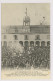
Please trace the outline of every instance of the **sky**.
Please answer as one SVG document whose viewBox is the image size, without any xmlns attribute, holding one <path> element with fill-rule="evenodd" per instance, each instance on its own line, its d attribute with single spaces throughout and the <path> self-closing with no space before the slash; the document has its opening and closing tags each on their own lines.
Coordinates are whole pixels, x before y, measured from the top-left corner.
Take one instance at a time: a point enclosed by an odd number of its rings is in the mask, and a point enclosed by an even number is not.
<svg viewBox="0 0 53 81">
<path fill-rule="evenodd" d="M 27 14 L 30 18 L 30 24 L 33 25 L 39 25 L 41 21 L 42 22 L 43 21 L 43 17 L 45 17 L 45 22 L 44 20 L 45 24 L 48 24 L 49 26 L 50 22 L 50 4 L 48 3 L 2 3 L 1 10 L 1 24 L 2 26 L 15 25 L 23 25 L 23 18 L 24 18 L 26 14 L 25 15 L 26 9 L 27 7 Z"/>
</svg>

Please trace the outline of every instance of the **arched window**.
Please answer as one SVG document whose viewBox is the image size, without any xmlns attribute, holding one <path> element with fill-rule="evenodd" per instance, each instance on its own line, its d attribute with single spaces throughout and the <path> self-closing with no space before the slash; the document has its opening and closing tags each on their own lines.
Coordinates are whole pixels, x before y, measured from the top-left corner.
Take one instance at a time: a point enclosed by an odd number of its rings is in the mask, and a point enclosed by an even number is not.
<svg viewBox="0 0 53 81">
<path fill-rule="evenodd" d="M 45 46 L 45 41 L 42 41 L 41 44 L 41 46 Z"/>
</svg>

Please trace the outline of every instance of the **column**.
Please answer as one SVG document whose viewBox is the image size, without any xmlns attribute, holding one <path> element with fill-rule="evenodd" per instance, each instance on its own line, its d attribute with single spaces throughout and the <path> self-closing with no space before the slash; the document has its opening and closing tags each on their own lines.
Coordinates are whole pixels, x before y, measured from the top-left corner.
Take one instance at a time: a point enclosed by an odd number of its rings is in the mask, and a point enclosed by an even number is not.
<svg viewBox="0 0 53 81">
<path fill-rule="evenodd" d="M 30 42 L 29 40 L 28 45 L 30 48 Z"/>
<path fill-rule="evenodd" d="M 41 45 L 41 40 L 40 42 L 40 47 Z"/>
<path fill-rule="evenodd" d="M 35 40 L 34 42 L 34 47 L 35 45 Z"/>
<path fill-rule="evenodd" d="M 47 41 L 45 41 L 45 46 L 47 46 Z"/>
<path fill-rule="evenodd" d="M 25 46 L 25 42 L 23 42 L 23 46 Z"/>
</svg>

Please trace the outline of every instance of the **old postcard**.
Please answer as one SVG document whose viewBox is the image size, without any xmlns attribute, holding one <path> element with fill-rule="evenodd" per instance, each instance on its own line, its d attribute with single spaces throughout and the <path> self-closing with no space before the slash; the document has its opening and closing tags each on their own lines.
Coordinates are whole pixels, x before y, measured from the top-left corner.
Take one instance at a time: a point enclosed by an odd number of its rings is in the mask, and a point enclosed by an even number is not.
<svg viewBox="0 0 53 81">
<path fill-rule="evenodd" d="M 2 3 L 1 6 L 1 79 L 18 79 L 25 78 L 25 79 L 29 78 L 32 79 L 30 78 L 39 79 L 50 79 L 50 3 Z"/>
</svg>

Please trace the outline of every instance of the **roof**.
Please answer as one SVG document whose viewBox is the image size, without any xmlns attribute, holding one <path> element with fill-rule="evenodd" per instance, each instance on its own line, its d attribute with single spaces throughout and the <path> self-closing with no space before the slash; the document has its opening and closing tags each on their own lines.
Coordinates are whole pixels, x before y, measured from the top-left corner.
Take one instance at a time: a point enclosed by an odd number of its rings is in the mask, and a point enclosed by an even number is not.
<svg viewBox="0 0 53 81">
<path fill-rule="evenodd" d="M 50 26 L 48 25 L 37 25 L 33 26 L 34 25 L 30 26 L 30 32 L 33 33 L 45 34 L 49 34 L 50 32 Z"/>
<path fill-rule="evenodd" d="M 5 31 L 1 32 L 4 34 L 4 33 L 7 34 L 19 34 L 20 33 L 21 34 L 26 33 L 35 34 L 39 33 L 37 34 L 50 34 L 50 25 L 34 25 L 26 26 L 20 25 L 18 26 L 10 26 L 6 27 Z M 3 30 L 4 30 L 4 29 L 3 28 Z"/>
</svg>

